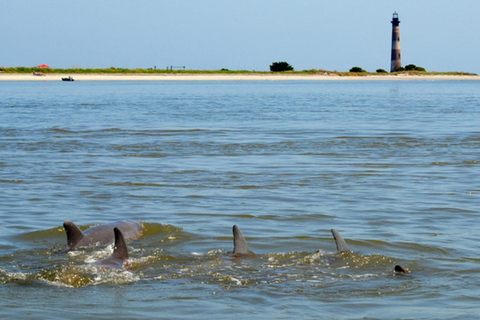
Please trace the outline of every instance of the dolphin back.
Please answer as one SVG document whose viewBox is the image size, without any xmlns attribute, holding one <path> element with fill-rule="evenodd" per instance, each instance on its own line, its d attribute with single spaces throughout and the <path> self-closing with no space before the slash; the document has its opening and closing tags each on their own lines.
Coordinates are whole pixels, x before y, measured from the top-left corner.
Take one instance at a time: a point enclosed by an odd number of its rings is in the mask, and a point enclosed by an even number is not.
<svg viewBox="0 0 480 320">
<path fill-rule="evenodd" d="M 120 221 L 104 224 L 89 228 L 83 232 L 72 222 L 68 221 L 63 223 L 67 234 L 67 242 L 69 250 L 74 250 L 83 247 L 92 247 L 112 244 L 115 240 L 114 231 L 113 233 L 114 228 L 118 228 L 121 232 L 126 242 L 139 239 L 142 234 L 143 228 L 141 223 L 130 221 Z"/>
<path fill-rule="evenodd" d="M 346 252 L 350 251 L 349 247 L 348 246 L 343 238 L 337 230 L 333 229 L 331 229 L 331 232 L 335 240 L 337 251 L 338 252 Z"/>
<path fill-rule="evenodd" d="M 96 262 L 95 265 L 103 267 L 118 269 L 124 269 L 124 263 L 129 257 L 125 239 L 122 233 L 119 228 L 115 227 L 113 230 L 114 236 L 115 237 L 114 250 L 111 256 L 105 259 Z"/>
<path fill-rule="evenodd" d="M 234 244 L 233 255 L 249 255 L 253 254 L 248 248 L 246 241 L 243 234 L 238 226 L 234 225 L 233 228 Z"/>
<path fill-rule="evenodd" d="M 66 231 L 67 239 L 67 245 L 69 249 L 69 250 L 73 250 L 78 243 L 84 238 L 84 233 L 80 230 L 76 224 L 70 221 L 64 221 L 63 225 Z"/>
<path fill-rule="evenodd" d="M 122 233 L 119 229 L 115 227 L 114 230 L 115 239 L 114 250 L 112 256 L 112 258 L 118 259 L 124 261 L 128 259 L 129 257 L 127 248 L 126 243 L 124 237 Z"/>
</svg>

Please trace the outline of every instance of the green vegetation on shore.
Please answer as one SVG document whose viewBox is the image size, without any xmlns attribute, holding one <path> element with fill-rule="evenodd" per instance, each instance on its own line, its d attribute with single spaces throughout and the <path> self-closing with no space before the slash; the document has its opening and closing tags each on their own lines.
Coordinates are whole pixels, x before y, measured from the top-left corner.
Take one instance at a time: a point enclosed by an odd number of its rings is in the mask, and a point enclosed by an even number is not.
<svg viewBox="0 0 480 320">
<path fill-rule="evenodd" d="M 24 74 L 36 72 L 41 72 L 47 74 L 258 74 L 262 75 L 274 73 L 270 71 L 231 70 L 226 69 L 216 70 L 186 70 L 182 69 L 178 70 L 164 69 L 148 69 L 136 68 L 134 69 L 110 67 L 112 68 L 70 68 L 66 69 L 52 68 L 26 67 L 0 67 L 0 73 L 20 74 Z M 275 72 L 275 74 L 312 75 L 352 76 L 369 76 L 374 75 L 378 76 L 389 75 L 474 75 L 478 74 L 463 72 L 431 72 L 411 70 L 407 71 L 401 71 L 389 73 L 367 72 L 348 72 L 330 71 L 319 69 L 308 69 L 310 70 L 295 71 Z"/>
<path fill-rule="evenodd" d="M 54 68 L 24 67 L 0 67 L 0 72 L 7 73 L 19 73 L 23 74 L 26 73 L 41 72 L 47 74 L 177 74 L 181 73 L 188 74 L 211 74 L 224 73 L 228 74 L 241 73 L 252 73 L 252 71 L 243 70 L 233 71 L 227 69 L 217 70 L 204 70 L 166 69 L 154 69 L 150 68 L 146 69 L 140 68 L 131 69 L 125 68 L 117 68 L 113 67 L 107 68 L 70 68 L 66 69 Z"/>
<path fill-rule="evenodd" d="M 290 71 L 294 71 L 294 69 L 291 65 L 284 61 L 280 62 L 273 62 L 270 66 L 270 71 L 275 72 L 281 72 Z"/>
</svg>

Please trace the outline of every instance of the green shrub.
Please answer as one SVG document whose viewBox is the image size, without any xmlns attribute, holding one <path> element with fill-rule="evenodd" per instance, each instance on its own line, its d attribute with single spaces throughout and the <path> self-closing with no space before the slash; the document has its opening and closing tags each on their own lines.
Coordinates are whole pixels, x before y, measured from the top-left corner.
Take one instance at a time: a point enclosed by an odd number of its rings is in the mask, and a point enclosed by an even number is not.
<svg viewBox="0 0 480 320">
<path fill-rule="evenodd" d="M 383 69 L 378 69 L 377 68 L 376 73 L 387 73 L 387 71 Z"/>
<path fill-rule="evenodd" d="M 361 68 L 356 66 L 356 67 L 351 68 L 349 71 L 350 72 L 357 73 L 361 73 L 366 72 L 365 70 Z"/>
<path fill-rule="evenodd" d="M 273 62 L 270 66 L 270 71 L 275 72 L 293 71 L 294 69 L 291 65 L 286 62 L 282 61 L 284 62 Z"/>
<path fill-rule="evenodd" d="M 405 66 L 405 71 L 414 71 L 425 72 L 426 70 L 422 67 L 417 66 L 413 64 L 410 64 Z"/>
<path fill-rule="evenodd" d="M 413 64 L 410 64 L 405 66 L 405 71 L 412 71 L 416 70 L 417 66 Z"/>
</svg>

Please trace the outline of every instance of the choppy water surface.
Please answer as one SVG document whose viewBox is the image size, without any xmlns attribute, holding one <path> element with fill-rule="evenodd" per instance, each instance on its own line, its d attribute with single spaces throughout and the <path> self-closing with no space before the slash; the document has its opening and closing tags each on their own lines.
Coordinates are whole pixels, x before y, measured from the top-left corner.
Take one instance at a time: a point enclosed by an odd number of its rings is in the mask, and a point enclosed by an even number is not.
<svg viewBox="0 0 480 320">
<path fill-rule="evenodd" d="M 470 318 L 479 313 L 480 262 L 478 233 L 480 201 L 480 82 L 267 82 L 150 82 L 0 83 L 0 317 L 100 319 L 216 319 L 252 317 L 266 319 L 314 318 L 345 319 L 443 319 Z M 129 244 L 130 258 L 128 270 L 119 271 L 97 268 L 91 263 L 108 255 L 113 248 L 95 248 L 67 254 L 58 253 L 67 244 L 62 222 L 70 219 L 83 227 L 125 219 L 141 221 L 146 229 L 142 238 Z M 229 255 L 233 248 L 231 227 L 239 225 L 256 257 L 237 259 Z M 336 254 L 330 228 L 339 230 L 355 253 Z M 410 275 L 396 275 L 391 271 L 396 263 L 412 270 Z"/>
</svg>

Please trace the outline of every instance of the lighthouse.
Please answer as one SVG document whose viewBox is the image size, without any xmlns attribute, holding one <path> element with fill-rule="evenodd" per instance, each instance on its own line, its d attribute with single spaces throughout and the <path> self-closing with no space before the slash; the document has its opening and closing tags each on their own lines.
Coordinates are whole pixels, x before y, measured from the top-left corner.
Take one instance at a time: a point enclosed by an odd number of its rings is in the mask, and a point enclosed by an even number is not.
<svg viewBox="0 0 480 320">
<path fill-rule="evenodd" d="M 397 12 L 395 12 L 394 14 L 393 12 L 393 17 L 391 22 L 392 24 L 392 37 L 391 60 L 391 67 L 390 71 L 393 72 L 397 69 L 401 67 L 401 57 L 400 34 L 400 29 L 399 25 L 400 23 Z"/>
</svg>

